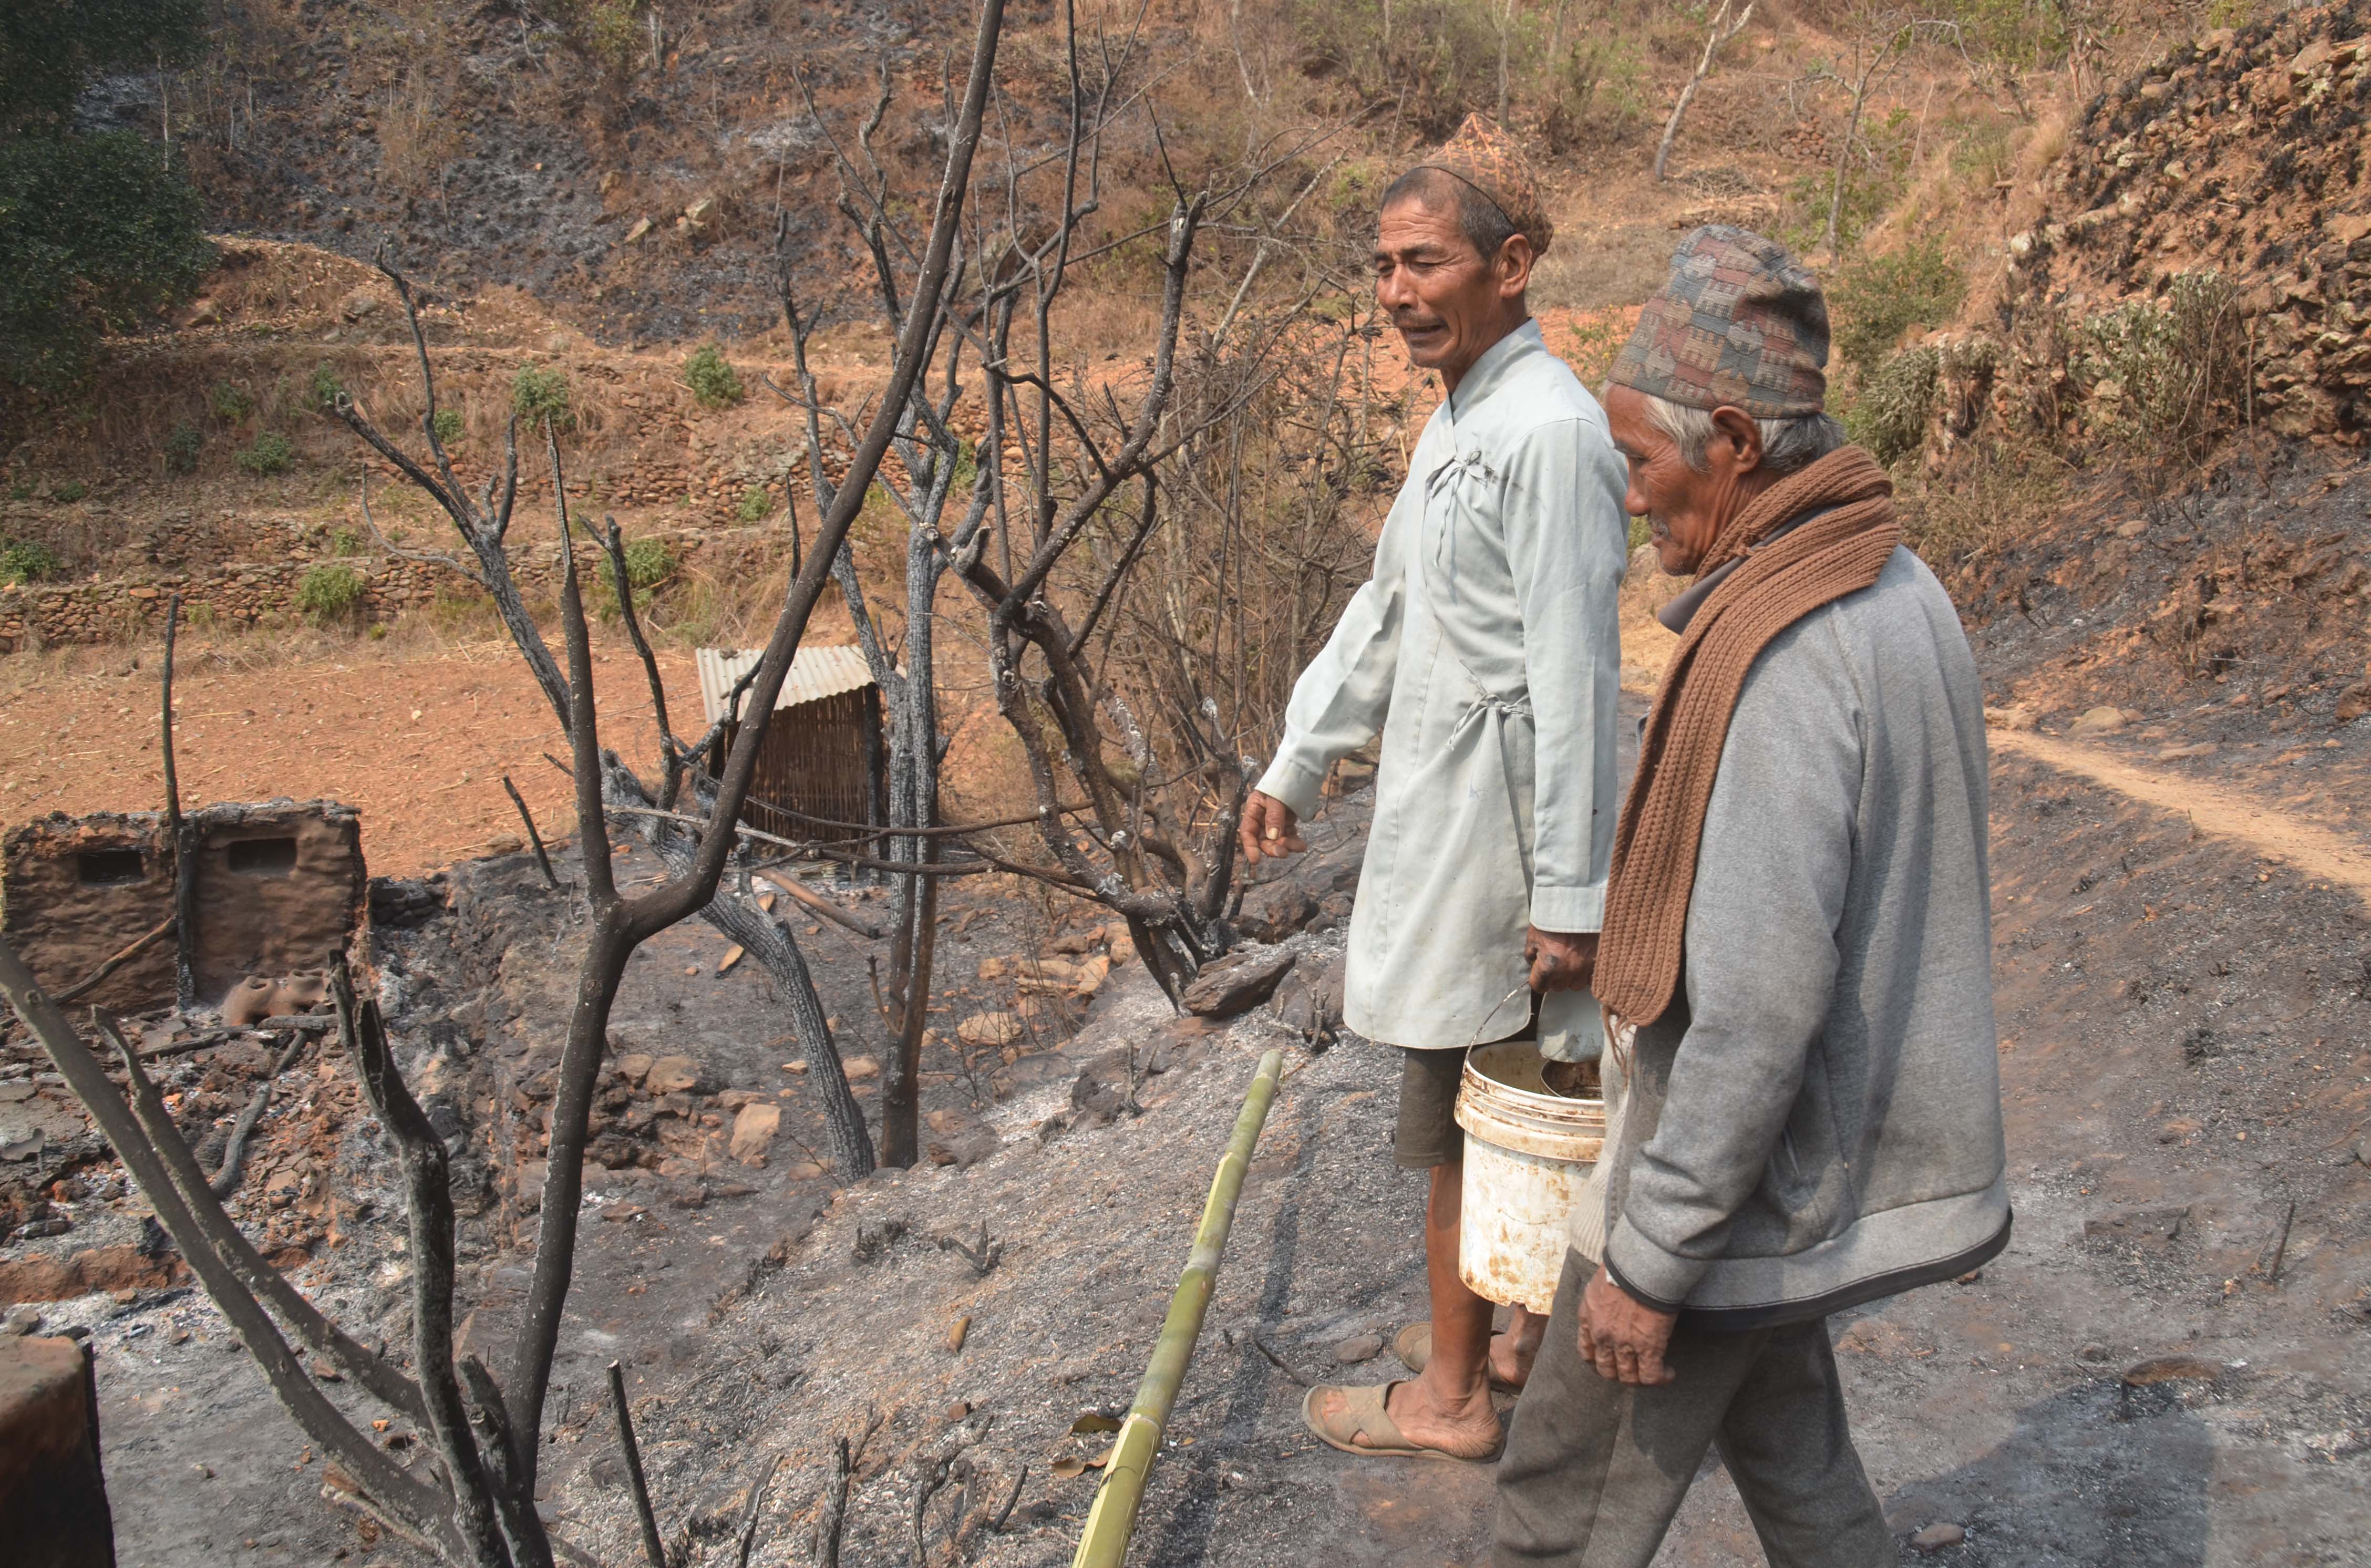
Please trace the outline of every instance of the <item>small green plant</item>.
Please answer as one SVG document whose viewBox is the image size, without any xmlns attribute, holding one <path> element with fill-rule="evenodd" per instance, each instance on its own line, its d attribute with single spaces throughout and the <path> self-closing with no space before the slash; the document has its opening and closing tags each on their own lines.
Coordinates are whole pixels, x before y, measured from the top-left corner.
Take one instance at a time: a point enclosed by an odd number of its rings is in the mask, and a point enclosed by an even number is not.
<svg viewBox="0 0 2371 1568">
<path fill-rule="evenodd" d="M 259 477 L 286 473 L 294 465 L 295 450 L 286 436 L 274 431 L 260 433 L 250 446 L 236 454 L 234 460 L 243 470 Z"/>
<path fill-rule="evenodd" d="M 30 481 L 19 480 L 10 485 L 7 497 L 13 502 L 23 502 L 32 500 L 36 493 L 36 488 Z"/>
<path fill-rule="evenodd" d="M 0 541 L 0 584 L 17 585 L 55 576 L 63 563 L 56 554 L 46 547 L 31 541 Z"/>
<path fill-rule="evenodd" d="M 1652 536 L 1651 520 L 1646 516 L 1633 516 L 1628 521 L 1627 548 L 1633 555 L 1641 547 L 1650 542 Z"/>
<path fill-rule="evenodd" d="M 207 396 L 208 407 L 215 418 L 228 423 L 243 422 L 254 413 L 255 400 L 251 393 L 243 386 L 226 382 L 216 382 L 209 388 Z"/>
<path fill-rule="evenodd" d="M 437 409 L 434 417 L 433 425 L 436 439 L 440 444 L 449 447 L 457 442 L 465 428 L 464 416 L 459 409 L 447 406 Z"/>
<path fill-rule="evenodd" d="M 80 501 L 88 494 L 88 487 L 80 480 L 64 480 L 52 486 L 51 498 L 53 502 L 64 504 Z"/>
<path fill-rule="evenodd" d="M 746 489 L 736 508 L 736 515 L 742 523 L 751 525 L 763 521 L 773 511 L 773 499 L 763 485 L 752 484 Z"/>
<path fill-rule="evenodd" d="M 2069 365 L 2075 378 L 2093 398 L 2092 428 L 2145 450 L 2174 449 L 2196 457 L 2230 420 L 2233 407 L 2242 399 L 2247 383 L 2246 348 L 2239 322 L 2238 290 L 2216 271 L 2176 274 L 2162 306 L 2145 299 L 2131 300 L 2083 321 Z"/>
<path fill-rule="evenodd" d="M 351 558 L 362 554 L 362 547 L 359 536 L 352 528 L 339 527 L 332 530 L 329 538 L 332 555 L 339 558 Z"/>
<path fill-rule="evenodd" d="M 1903 349 L 1889 358 L 1860 389 L 1844 416 L 1847 434 L 1889 467 L 1922 449 L 1938 386 L 1942 355 L 1937 348 L 1920 345 Z"/>
<path fill-rule="evenodd" d="M 349 567 L 321 564 L 307 571 L 296 584 L 295 606 L 311 623 L 322 625 L 352 619 L 362 605 L 366 588 L 362 575 Z"/>
<path fill-rule="evenodd" d="M 521 421 L 537 432 L 548 419 L 556 430 L 573 429 L 574 419 L 571 391 L 565 374 L 555 368 L 521 367 L 514 380 L 514 410 Z"/>
<path fill-rule="evenodd" d="M 202 434 L 195 425 L 184 422 L 176 426 L 163 443 L 163 453 L 168 472 L 180 475 L 192 474 L 196 471 L 202 448 Z"/>
<path fill-rule="evenodd" d="M 741 402 L 746 396 L 746 389 L 734 366 L 724 358 L 717 345 L 708 342 L 695 350 L 686 362 L 685 379 L 702 407 L 712 409 L 728 407 Z"/>
<path fill-rule="evenodd" d="M 317 410 L 325 413 L 333 412 L 345 394 L 342 383 L 327 363 L 318 363 L 311 374 L 306 391 L 309 405 Z"/>
<path fill-rule="evenodd" d="M 1884 256 L 1856 256 L 1841 269 L 1830 287 L 1829 297 L 1835 324 L 1833 341 L 1838 358 L 1865 378 L 1877 374 L 1912 326 L 1942 327 L 1953 318 L 1965 294 L 1966 283 L 1939 235 Z"/>
<path fill-rule="evenodd" d="M 625 541 L 623 551 L 629 583 L 638 594 L 663 583 L 675 574 L 677 563 L 671 552 L 662 540 L 645 537 Z M 609 559 L 605 553 L 600 559 L 599 571 L 603 584 L 615 593 L 615 573 Z"/>
</svg>

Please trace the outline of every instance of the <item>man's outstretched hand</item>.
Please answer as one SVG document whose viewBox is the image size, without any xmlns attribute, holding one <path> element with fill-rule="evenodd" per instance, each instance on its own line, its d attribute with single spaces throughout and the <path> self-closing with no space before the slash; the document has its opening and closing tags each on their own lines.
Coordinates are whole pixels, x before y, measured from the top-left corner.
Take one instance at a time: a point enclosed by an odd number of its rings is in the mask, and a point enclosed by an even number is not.
<svg viewBox="0 0 2371 1568">
<path fill-rule="evenodd" d="M 1298 836 L 1296 813 L 1282 801 L 1255 790 L 1247 795 L 1240 827 L 1240 846 L 1246 863 L 1255 864 L 1265 856 L 1281 857 L 1305 850 L 1306 843 Z"/>
<path fill-rule="evenodd" d="M 1663 1361 L 1677 1315 L 1645 1307 L 1614 1284 L 1602 1265 L 1584 1288 L 1579 1309 L 1579 1348 L 1581 1358 L 1605 1378 L 1627 1384 L 1653 1386 L 1675 1382 L 1676 1375 Z"/>
<path fill-rule="evenodd" d="M 1530 966 L 1529 987 L 1535 992 L 1587 989 L 1592 978 L 1599 940 L 1599 933 L 1561 933 L 1544 931 L 1534 927 L 1527 929 L 1524 952 Z"/>
</svg>

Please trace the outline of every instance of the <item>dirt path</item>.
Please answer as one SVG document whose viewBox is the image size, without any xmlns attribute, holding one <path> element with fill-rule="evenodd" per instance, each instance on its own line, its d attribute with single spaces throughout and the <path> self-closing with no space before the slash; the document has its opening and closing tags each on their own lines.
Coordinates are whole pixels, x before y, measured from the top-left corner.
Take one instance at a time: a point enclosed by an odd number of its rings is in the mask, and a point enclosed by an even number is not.
<svg viewBox="0 0 2371 1568">
<path fill-rule="evenodd" d="M 2186 817 L 2199 832 L 2238 841 L 2268 858 L 2286 862 L 2304 874 L 2346 887 L 2371 905 L 2371 850 L 2356 839 L 2269 803 L 2245 791 L 2218 788 L 2187 777 L 2135 766 L 2103 749 L 2034 732 L 1995 729 L 1987 735 L 1995 751 L 2012 753 L 2090 779 L 2140 803 Z"/>
</svg>

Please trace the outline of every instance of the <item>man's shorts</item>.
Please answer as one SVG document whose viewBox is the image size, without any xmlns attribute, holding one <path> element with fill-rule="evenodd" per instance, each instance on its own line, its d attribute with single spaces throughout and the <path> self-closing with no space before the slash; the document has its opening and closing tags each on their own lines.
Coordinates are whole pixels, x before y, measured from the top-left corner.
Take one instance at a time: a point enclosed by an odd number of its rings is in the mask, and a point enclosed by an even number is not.
<svg viewBox="0 0 2371 1568">
<path fill-rule="evenodd" d="M 1463 1131 L 1455 1123 L 1453 1112 L 1466 1055 L 1463 1050 L 1403 1048 L 1404 1063 L 1394 1147 L 1396 1165 L 1406 1170 L 1425 1170 L 1462 1163 Z"/>
</svg>

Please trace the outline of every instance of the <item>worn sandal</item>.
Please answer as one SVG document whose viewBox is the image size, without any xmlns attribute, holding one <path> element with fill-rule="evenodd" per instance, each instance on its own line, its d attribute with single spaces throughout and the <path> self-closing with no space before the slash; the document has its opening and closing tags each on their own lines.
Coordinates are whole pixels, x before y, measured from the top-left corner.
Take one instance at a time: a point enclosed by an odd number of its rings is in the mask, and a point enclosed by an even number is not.
<svg viewBox="0 0 2371 1568">
<path fill-rule="evenodd" d="M 1470 1458 L 1416 1444 L 1407 1440 L 1386 1412 L 1389 1391 L 1403 1383 L 1396 1381 L 1382 1385 L 1352 1387 L 1316 1384 L 1303 1398 L 1303 1419 L 1310 1431 L 1335 1449 L 1363 1457 L 1404 1457 L 1466 1463 L 1495 1463 L 1504 1445 L 1503 1427 L 1500 1444 L 1486 1455 Z M 1330 1417 L 1321 1417 L 1314 1407 L 1319 1395 L 1331 1390 L 1344 1394 L 1343 1406 Z"/>
<path fill-rule="evenodd" d="M 1428 1320 L 1407 1323 L 1393 1340 L 1393 1350 L 1404 1366 L 1413 1373 L 1421 1374 L 1430 1360 L 1432 1343 L 1432 1325 Z M 1492 1389 L 1509 1393 L 1521 1393 L 1522 1385 L 1503 1380 L 1493 1372 L 1488 1378 Z"/>
</svg>

